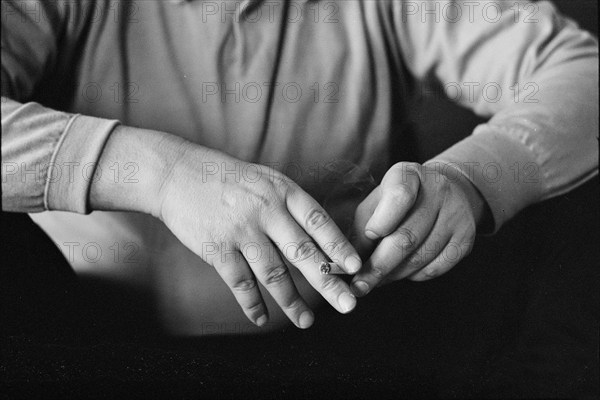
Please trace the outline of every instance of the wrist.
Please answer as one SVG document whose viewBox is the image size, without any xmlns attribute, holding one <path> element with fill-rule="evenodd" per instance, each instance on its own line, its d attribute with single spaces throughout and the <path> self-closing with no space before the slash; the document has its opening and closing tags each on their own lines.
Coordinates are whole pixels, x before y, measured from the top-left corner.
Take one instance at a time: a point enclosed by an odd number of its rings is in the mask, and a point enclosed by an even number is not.
<svg viewBox="0 0 600 400">
<path fill-rule="evenodd" d="M 185 140 L 166 133 L 123 126 L 118 126 L 113 131 L 108 139 L 99 159 L 97 168 L 100 172 L 90 186 L 89 201 L 91 210 L 135 211 L 149 214 L 159 216 L 162 189 L 174 164 L 181 154 Z"/>
<path fill-rule="evenodd" d="M 441 170 L 440 173 L 446 177 L 451 182 L 457 186 L 462 193 L 463 193 L 472 212 L 478 231 L 486 231 L 489 224 L 490 224 L 491 212 L 485 199 L 474 183 L 458 168 L 450 164 L 446 164 Z"/>
</svg>

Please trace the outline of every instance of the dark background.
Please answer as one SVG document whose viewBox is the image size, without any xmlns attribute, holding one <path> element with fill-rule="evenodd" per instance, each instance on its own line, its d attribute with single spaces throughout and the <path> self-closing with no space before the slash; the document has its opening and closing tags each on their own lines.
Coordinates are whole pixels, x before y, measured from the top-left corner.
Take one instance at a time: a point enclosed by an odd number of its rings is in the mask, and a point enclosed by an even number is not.
<svg viewBox="0 0 600 400">
<path fill-rule="evenodd" d="M 563 397 L 598 396 L 598 269 L 598 179 L 573 192 L 525 211 L 492 239 L 479 239 L 474 256 L 479 264 L 467 263 L 458 270 L 427 284 L 402 283 L 382 290 L 348 320 L 322 309 L 316 326 L 308 332 L 289 331 L 264 337 L 193 339 L 174 339 L 161 336 L 143 304 L 145 294 L 128 292 L 100 283 L 81 284 L 50 240 L 24 215 L 2 213 L 1 253 L 2 311 L 2 360 L 0 364 L 0 381 L 10 398 L 111 397 L 124 393 L 151 398 L 164 393 L 186 397 L 325 397 L 434 397 L 477 397 L 481 395 L 504 397 Z M 469 112 L 439 100 L 417 100 L 411 118 L 418 158 L 424 161 L 470 133 L 479 120 Z M 596 0 L 555 2 L 561 10 L 597 35 L 598 7 Z M 118 319 L 125 308 L 135 319 Z M 448 135 L 448 125 L 456 129 L 454 137 Z"/>
</svg>

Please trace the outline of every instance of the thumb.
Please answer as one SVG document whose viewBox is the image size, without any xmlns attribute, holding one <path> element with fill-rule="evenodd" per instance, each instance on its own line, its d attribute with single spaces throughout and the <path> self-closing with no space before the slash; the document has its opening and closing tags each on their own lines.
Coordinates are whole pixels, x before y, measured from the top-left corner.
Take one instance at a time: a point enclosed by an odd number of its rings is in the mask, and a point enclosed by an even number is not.
<svg viewBox="0 0 600 400">
<path fill-rule="evenodd" d="M 365 235 L 365 228 L 367 223 L 371 218 L 381 199 L 381 187 L 378 186 L 362 201 L 356 209 L 351 233 L 349 239 L 359 254 L 361 258 L 366 261 L 376 246 L 377 240 L 372 240 Z"/>
</svg>

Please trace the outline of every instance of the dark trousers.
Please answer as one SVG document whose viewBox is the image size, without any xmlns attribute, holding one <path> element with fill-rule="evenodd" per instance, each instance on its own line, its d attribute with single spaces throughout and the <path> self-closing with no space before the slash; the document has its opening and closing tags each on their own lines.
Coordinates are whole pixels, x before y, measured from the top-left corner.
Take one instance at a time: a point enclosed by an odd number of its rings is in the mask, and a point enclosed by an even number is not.
<svg viewBox="0 0 600 400">
<path fill-rule="evenodd" d="M 494 397 L 563 398 L 598 397 L 599 391 L 598 343 L 600 314 L 600 277 L 598 183 L 596 179 L 573 192 L 525 210 L 493 237 L 479 237 L 472 254 L 445 276 L 423 283 L 401 281 L 378 290 L 359 302 L 359 307 L 350 315 L 340 315 L 325 307 L 317 311 L 316 326 L 304 332 L 291 328 L 283 332 L 257 337 L 231 337 L 188 339 L 171 339 L 157 334 L 142 293 L 123 293 L 118 287 L 85 290 L 50 241 L 23 216 L 3 214 L 2 267 L 3 380 L 9 394 L 18 395 L 43 390 L 44 395 L 109 397 L 125 389 L 141 396 L 154 395 L 165 389 L 171 394 L 195 397 L 324 397 L 333 398 Z M 119 317 L 126 308 L 126 321 Z"/>
</svg>

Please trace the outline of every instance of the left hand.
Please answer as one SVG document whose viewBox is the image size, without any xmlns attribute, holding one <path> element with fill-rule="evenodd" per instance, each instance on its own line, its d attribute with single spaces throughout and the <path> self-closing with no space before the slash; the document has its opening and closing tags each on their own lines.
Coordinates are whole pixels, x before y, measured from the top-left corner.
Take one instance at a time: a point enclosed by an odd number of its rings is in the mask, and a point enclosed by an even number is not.
<svg viewBox="0 0 600 400">
<path fill-rule="evenodd" d="M 476 227 L 482 218 L 486 205 L 478 190 L 460 171 L 449 165 L 430 164 L 422 165 L 414 163 L 401 162 L 393 166 L 386 174 L 381 183 L 357 208 L 353 230 L 355 246 L 363 254 L 374 249 L 370 258 L 352 281 L 352 288 L 356 295 L 365 295 L 379 284 L 408 277 L 412 280 L 421 281 L 436 277 L 448 271 L 471 251 L 475 237 Z"/>
</svg>

